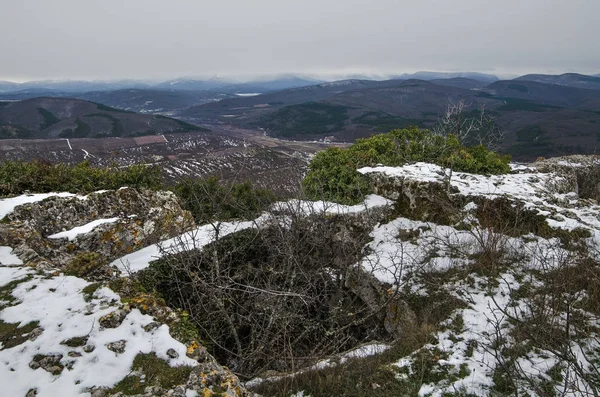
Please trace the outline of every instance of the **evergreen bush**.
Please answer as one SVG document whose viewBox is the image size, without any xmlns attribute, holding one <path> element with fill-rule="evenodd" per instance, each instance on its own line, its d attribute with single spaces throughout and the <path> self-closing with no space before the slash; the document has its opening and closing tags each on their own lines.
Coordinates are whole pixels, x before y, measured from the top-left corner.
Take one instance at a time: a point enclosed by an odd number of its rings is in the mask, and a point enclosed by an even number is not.
<svg viewBox="0 0 600 397">
<path fill-rule="evenodd" d="M 428 130 L 411 127 L 406 129 L 393 130 L 388 133 L 357 140 L 355 144 L 345 149 L 334 147 L 318 153 L 310 164 L 308 173 L 303 181 L 303 188 L 308 198 L 330 200 L 346 204 L 353 204 L 361 201 L 370 190 L 368 180 L 356 171 L 358 168 L 377 165 L 398 166 L 413 162 L 431 162 L 456 171 L 480 174 L 501 174 L 510 172 L 510 156 L 501 155 L 491 151 L 480 145 L 465 148 L 454 135 L 446 136 L 435 134 Z"/>
</svg>

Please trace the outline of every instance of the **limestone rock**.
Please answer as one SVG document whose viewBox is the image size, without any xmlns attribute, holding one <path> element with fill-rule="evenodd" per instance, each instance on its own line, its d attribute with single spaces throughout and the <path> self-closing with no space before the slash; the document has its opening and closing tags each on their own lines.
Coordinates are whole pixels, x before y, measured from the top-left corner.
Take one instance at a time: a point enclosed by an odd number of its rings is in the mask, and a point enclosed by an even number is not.
<svg viewBox="0 0 600 397">
<path fill-rule="evenodd" d="M 104 267 L 113 260 L 139 249 L 182 233 L 193 227 L 194 222 L 190 213 L 182 209 L 176 196 L 171 192 L 124 188 L 117 190 L 92 193 L 85 200 L 75 197 L 51 197 L 45 200 L 19 206 L 6 218 L 7 222 L 0 224 L 0 245 L 15 247 L 14 253 L 23 261 L 39 268 L 64 268 L 76 262 L 78 258 L 89 253 L 96 255 L 95 262 L 90 270 L 96 276 L 86 278 L 103 280 L 111 277 L 112 270 Z M 118 218 L 115 222 L 105 223 L 94 227 L 91 231 L 77 235 L 71 241 L 66 238 L 47 238 L 55 234 L 86 225 L 96 220 Z"/>
<path fill-rule="evenodd" d="M 529 165 L 535 168 L 541 172 L 551 172 L 564 177 L 566 180 L 565 186 L 561 186 L 563 190 L 576 192 L 579 198 L 586 199 L 592 199 L 596 201 L 600 201 L 600 156 L 584 155 L 575 155 L 571 156 L 558 157 L 547 159 L 541 159 Z"/>
<path fill-rule="evenodd" d="M 172 349 L 167 350 L 166 354 L 171 358 L 175 359 L 179 357 L 179 355 L 175 350 L 171 348 Z"/>
<path fill-rule="evenodd" d="M 61 354 L 49 354 L 47 355 L 36 355 L 33 360 L 29 364 L 30 369 L 36 369 L 41 368 L 53 374 L 53 375 L 57 375 L 61 373 L 64 367 L 60 362 L 64 356 Z"/>
<path fill-rule="evenodd" d="M 126 346 L 126 340 L 118 340 L 120 341 L 111 342 L 107 344 L 107 349 L 112 351 L 118 354 L 120 354 L 124 353 Z"/>
<path fill-rule="evenodd" d="M 103 328 L 115 328 L 119 327 L 127 315 L 126 311 L 122 309 L 119 309 L 108 314 L 100 318 L 99 323 Z"/>
</svg>

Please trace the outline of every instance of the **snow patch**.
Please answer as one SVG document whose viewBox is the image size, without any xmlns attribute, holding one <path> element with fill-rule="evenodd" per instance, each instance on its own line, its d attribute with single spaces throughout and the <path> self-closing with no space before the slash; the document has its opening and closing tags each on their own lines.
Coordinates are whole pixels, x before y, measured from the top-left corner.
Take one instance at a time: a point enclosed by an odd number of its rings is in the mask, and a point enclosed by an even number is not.
<svg viewBox="0 0 600 397">
<path fill-rule="evenodd" d="M 217 233 L 220 238 L 236 232 L 257 226 L 261 224 L 263 218 L 259 218 L 253 221 L 237 222 L 221 222 L 214 225 L 207 224 L 173 238 L 161 242 L 157 244 L 151 245 L 127 255 L 112 262 L 111 265 L 126 273 L 135 273 L 148 267 L 151 262 L 159 259 L 166 254 L 169 254 L 197 249 L 201 248 L 215 240 Z"/>
<path fill-rule="evenodd" d="M 89 283 L 79 278 L 68 276 L 60 276 L 46 279 L 42 276 L 35 276 L 32 280 L 19 284 L 11 294 L 21 302 L 0 312 L 0 321 L 24 325 L 36 321 L 44 331 L 35 340 L 28 340 L 17 346 L 0 351 L 0 382 L 3 396 L 24 396 L 31 388 L 37 388 L 39 397 L 62 396 L 66 397 L 88 395 L 86 389 L 92 387 L 112 387 L 129 373 L 135 356 L 141 353 L 155 352 L 158 357 L 167 361 L 172 366 L 196 366 L 197 362 L 186 357 L 186 346 L 170 337 L 168 326 L 164 325 L 148 333 L 142 328 L 153 321 L 152 316 L 144 315 L 137 309 L 131 311 L 119 327 L 112 329 L 102 329 L 99 325 L 100 318 L 115 310 L 121 298 L 108 288 L 97 289 L 91 302 L 85 302 L 81 292 Z M 55 376 L 41 368 L 34 370 L 28 366 L 35 355 L 45 355 L 62 354 L 61 365 L 69 365 L 72 369 L 65 368 L 60 375 Z M 0 268 L 0 285 L 31 273 L 30 269 Z M 95 346 L 94 351 L 87 353 L 80 347 L 69 347 L 59 343 L 71 338 L 88 336 L 87 344 Z M 117 354 L 107 348 L 107 343 L 126 340 L 125 353 Z M 174 349 L 180 356 L 172 360 L 167 354 L 168 349 Z M 80 357 L 69 357 L 68 352 L 77 352 Z"/>
<path fill-rule="evenodd" d="M 306 215 L 321 213 L 326 214 L 345 214 L 358 213 L 369 210 L 374 208 L 392 205 L 394 202 L 378 195 L 372 194 L 367 196 L 364 202 L 353 206 L 344 205 L 336 203 L 323 201 L 292 200 L 285 202 L 277 202 L 271 206 L 271 211 L 283 211 L 290 210 L 296 213 L 300 213 Z"/>
<path fill-rule="evenodd" d="M 13 254 L 13 250 L 11 247 L 1 246 L 0 247 L 0 265 L 4 266 L 13 265 L 22 265 L 23 263 L 17 256 Z"/>
<path fill-rule="evenodd" d="M 44 200 L 50 197 L 76 197 L 80 199 L 85 199 L 85 197 L 80 196 L 70 193 L 44 193 L 40 194 L 35 194 L 23 195 L 15 197 L 9 198 L 0 199 L 0 219 L 1 219 L 13 212 L 16 207 L 20 205 L 28 204 Z"/>
<path fill-rule="evenodd" d="M 55 239 L 66 238 L 70 241 L 75 240 L 78 235 L 84 234 L 88 233 L 98 226 L 103 224 L 112 223 L 116 222 L 120 218 L 116 217 L 114 218 L 102 219 L 96 220 L 81 226 L 76 227 L 67 231 L 65 231 L 48 236 L 48 238 Z"/>
</svg>

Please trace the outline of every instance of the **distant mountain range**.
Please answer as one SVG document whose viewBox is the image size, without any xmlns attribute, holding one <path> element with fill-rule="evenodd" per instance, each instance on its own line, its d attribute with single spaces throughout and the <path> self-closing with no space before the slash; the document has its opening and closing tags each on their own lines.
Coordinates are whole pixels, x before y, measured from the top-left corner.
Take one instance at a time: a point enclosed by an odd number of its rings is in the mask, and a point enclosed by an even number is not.
<svg viewBox="0 0 600 397">
<path fill-rule="evenodd" d="M 81 100 L 61 98 L 46 98 L 42 97 L 15 102 L 0 102 L 0 139 L 23 138 L 78 138 L 119 137 L 151 135 L 180 132 L 203 131 L 208 130 L 174 119 L 157 115 L 144 115 L 112 108 L 104 105 Z"/>
<path fill-rule="evenodd" d="M 293 76 L 284 76 L 276 79 L 246 83 L 234 83 L 217 78 L 206 80 L 181 79 L 139 88 L 103 89 L 70 93 L 68 89 L 98 87 L 85 82 L 56 83 L 66 90 L 42 87 L 41 83 L 20 85 L 0 81 L 0 89 L 19 89 L 10 93 L 0 94 L 0 122 L 4 136 L 36 137 L 82 135 L 93 137 L 120 133 L 125 135 L 150 134 L 194 128 L 188 124 L 174 125 L 175 119 L 153 118 L 148 113 L 174 116 L 194 124 L 260 129 L 270 135 L 301 140 L 313 140 L 328 137 L 344 141 L 411 125 L 427 128 L 433 126 L 450 101 L 464 100 L 474 109 L 482 105 L 495 117 L 498 125 L 506 134 L 503 150 L 514 155 L 517 160 L 529 160 L 539 156 L 562 155 L 576 153 L 595 153 L 600 143 L 600 77 L 571 73 L 560 75 L 529 74 L 512 80 L 499 80 L 496 76 L 478 73 L 449 73 L 420 72 L 413 74 L 404 74 L 388 80 L 352 79 L 324 82 Z M 85 111 L 66 117 L 61 110 L 85 107 Z M 63 103 L 57 100 L 51 109 L 36 102 L 50 103 L 51 97 L 64 98 Z M 156 120 L 166 123 L 147 129 L 149 119 L 151 124 Z M 113 109 L 91 109 L 100 103 Z M 1 102 L 3 100 L 24 100 L 19 103 Z M 18 118 L 19 106 L 27 108 Z M 130 110 L 144 114 L 125 113 L 121 110 Z M 117 87 L 128 82 L 113 82 Z"/>
<path fill-rule="evenodd" d="M 292 75 L 284 75 L 266 79 L 260 79 L 242 82 L 216 77 L 208 79 L 181 78 L 157 83 L 139 80 L 94 81 L 74 80 L 48 80 L 17 83 L 6 81 L 0 81 L 0 94 L 15 93 L 20 94 L 45 93 L 49 94 L 54 93 L 61 94 L 84 93 L 94 91 L 110 91 L 128 89 L 141 89 L 175 91 L 212 91 L 229 94 L 248 93 L 263 93 L 324 83 L 325 81 L 317 79 Z M 499 80 L 497 76 L 473 72 L 460 72 L 450 73 L 421 71 L 413 74 L 404 74 L 391 76 L 390 79 L 400 79 L 404 80 L 413 79 L 429 80 L 442 79 L 464 78 L 488 83 Z M 362 76 L 359 80 L 371 80 Z"/>
<path fill-rule="evenodd" d="M 411 74 L 404 74 L 392 76 L 393 79 L 402 79 L 407 80 L 411 79 L 430 80 L 443 79 L 464 78 L 479 81 L 490 83 L 499 80 L 497 76 L 489 74 L 480 73 L 474 72 L 453 72 L 449 73 L 441 72 L 434 72 L 422 71 Z"/>
<path fill-rule="evenodd" d="M 239 83 L 235 83 L 230 81 L 219 79 L 204 80 L 182 79 L 169 81 L 155 85 L 153 88 L 157 89 L 172 90 L 188 90 L 195 91 L 206 90 L 215 91 L 232 94 L 241 93 L 262 93 L 291 88 L 307 86 L 321 83 L 324 81 L 313 79 L 309 79 L 293 76 L 288 76 L 269 80 L 255 81 Z"/>
<path fill-rule="evenodd" d="M 434 125 L 450 101 L 464 100 L 473 110 L 483 105 L 505 132 L 504 151 L 511 153 L 518 160 L 529 160 L 544 156 L 578 153 L 594 153 L 600 145 L 600 91 L 588 85 L 584 88 L 578 87 L 580 81 L 586 81 L 585 77 L 575 76 L 564 77 L 556 76 L 551 84 L 523 79 L 497 81 L 487 84 L 479 80 L 457 77 L 425 81 L 416 79 L 379 81 L 365 80 L 347 80 L 279 91 L 249 98 L 235 98 L 191 107 L 178 115 L 193 122 L 224 123 L 250 128 L 262 128 L 270 135 L 309 140 L 332 136 L 339 140 L 348 141 L 378 132 L 415 125 L 426 128 Z M 553 81 L 562 81 L 563 85 L 557 84 Z M 564 85 L 568 82 L 574 86 Z"/>
<path fill-rule="evenodd" d="M 579 88 L 592 89 L 600 89 L 600 75 L 592 76 L 584 75 L 573 73 L 565 73 L 567 74 L 557 75 L 529 74 L 519 77 L 514 80 L 520 80 L 533 81 L 543 83 L 560 85 Z"/>
<path fill-rule="evenodd" d="M 42 81 L 33 81 L 22 83 L 16 83 L 0 81 L 0 92 L 15 92 L 19 91 L 40 92 L 49 92 L 53 91 L 64 92 L 78 92 L 115 90 L 127 88 L 151 88 L 150 84 L 135 80 L 104 81 L 82 81 L 68 80 L 64 81 L 56 80 L 46 80 Z"/>
<path fill-rule="evenodd" d="M 0 93 L 47 92 L 70 93 L 81 93 L 93 91 L 109 91 L 127 89 L 145 89 L 175 91 L 217 91 L 223 93 L 244 93 L 248 92 L 261 93 L 277 90 L 317 84 L 323 82 L 322 80 L 304 78 L 295 76 L 284 76 L 275 78 L 245 82 L 238 82 L 217 78 L 202 80 L 185 78 L 156 83 L 134 80 L 104 81 L 60 81 L 50 80 L 19 83 L 0 81 Z"/>
</svg>

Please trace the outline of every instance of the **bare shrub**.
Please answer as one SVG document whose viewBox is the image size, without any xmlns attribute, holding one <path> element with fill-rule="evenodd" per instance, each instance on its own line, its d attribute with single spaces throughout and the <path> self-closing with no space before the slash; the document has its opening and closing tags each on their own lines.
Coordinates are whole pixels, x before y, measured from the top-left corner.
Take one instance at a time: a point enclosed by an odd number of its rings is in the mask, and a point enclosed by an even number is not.
<svg viewBox="0 0 600 397">
<path fill-rule="evenodd" d="M 369 238 L 370 226 L 365 226 L 365 215 L 327 215 L 311 210 L 307 214 L 302 211 L 285 211 L 278 216 L 274 215 L 260 227 L 245 230 L 223 237 L 219 236 L 220 223 L 214 221 L 215 241 L 204 247 L 165 256 L 139 275 L 140 282 L 148 289 L 154 289 L 164 297 L 168 305 L 189 311 L 189 318 L 199 329 L 204 342 L 219 361 L 243 377 L 250 378 L 266 370 L 293 371 L 317 360 L 352 348 L 364 342 L 390 338 L 384 327 L 385 307 L 392 297 L 356 265 Z"/>
<path fill-rule="evenodd" d="M 433 133 L 444 136 L 453 135 L 458 139 L 460 143 L 467 146 L 482 145 L 493 151 L 497 151 L 504 138 L 504 133 L 496 124 L 494 118 L 486 110 L 484 104 L 477 109 L 472 109 L 472 105 L 467 103 L 462 99 L 458 101 L 449 100 L 446 111 L 442 115 L 433 129 Z"/>
<path fill-rule="evenodd" d="M 493 345 L 488 345 L 488 349 L 493 352 L 498 361 L 497 377 L 511 382 L 507 390 L 516 395 L 527 389 L 543 396 L 565 396 L 569 395 L 600 396 L 600 378 L 598 324 L 599 296 L 596 289 L 600 286 L 600 266 L 583 252 L 566 250 L 561 247 L 559 239 L 554 246 L 545 245 L 534 250 L 531 263 L 537 276 L 533 282 L 521 285 L 519 289 L 511 291 L 511 298 L 505 305 L 497 302 L 497 307 L 511 324 L 510 333 L 502 332 L 500 322 L 496 323 L 498 337 Z M 545 360 L 552 368 L 534 367 L 526 364 L 532 355 Z"/>
</svg>

